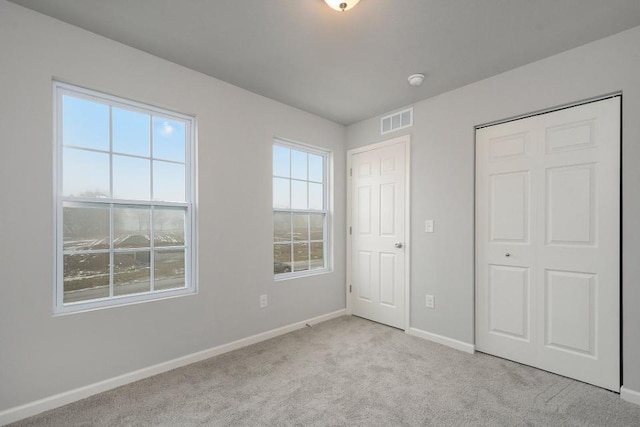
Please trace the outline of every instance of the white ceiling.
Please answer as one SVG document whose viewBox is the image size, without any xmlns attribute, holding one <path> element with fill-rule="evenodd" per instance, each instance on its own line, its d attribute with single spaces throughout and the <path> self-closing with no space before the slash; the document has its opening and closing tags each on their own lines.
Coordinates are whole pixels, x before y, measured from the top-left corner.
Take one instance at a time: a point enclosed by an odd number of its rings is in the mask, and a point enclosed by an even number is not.
<svg viewBox="0 0 640 427">
<path fill-rule="evenodd" d="M 363 0 L 351 11 L 336 12 L 319 0 L 11 0 L 16 3 L 241 87 L 343 124 L 349 124 L 406 105 L 624 30 L 640 24 L 640 0 Z M 427 77 L 422 88 L 411 88 L 406 79 L 411 73 L 424 73 Z"/>
</svg>

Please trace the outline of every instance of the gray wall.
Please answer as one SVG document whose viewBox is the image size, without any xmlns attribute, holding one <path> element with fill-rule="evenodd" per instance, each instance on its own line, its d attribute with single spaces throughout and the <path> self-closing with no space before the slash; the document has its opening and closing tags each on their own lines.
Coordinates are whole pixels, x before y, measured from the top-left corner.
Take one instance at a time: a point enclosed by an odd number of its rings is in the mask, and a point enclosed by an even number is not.
<svg viewBox="0 0 640 427">
<path fill-rule="evenodd" d="M 408 130 L 412 137 L 411 179 L 412 215 L 411 327 L 470 343 L 474 343 L 474 279 L 473 275 L 474 203 L 474 126 L 493 121 L 622 90 L 623 98 L 623 341 L 624 386 L 633 390 L 640 391 L 640 237 L 640 192 L 638 188 L 640 181 L 640 67 L 640 26 L 628 31 L 513 70 L 442 95 L 414 104 L 414 127 Z M 379 136 L 379 116 L 350 126 L 347 130 L 348 149 L 377 142 L 397 135 Z M 435 220 L 435 234 L 424 234 L 424 221 L 427 217 Z M 435 294 L 435 310 L 424 308 L 424 294 Z"/>
<path fill-rule="evenodd" d="M 203 75 L 0 0 L 0 338 L 0 411 L 16 406 L 268 330 L 344 308 L 345 127 L 248 92 Z M 62 316 L 52 316 L 54 253 L 52 181 L 52 78 L 198 116 L 198 137 L 199 291 L 197 295 Z M 334 205 L 334 269 L 332 273 L 274 283 L 272 274 L 271 175 L 271 143 L 274 135 L 331 149 L 335 158 Z M 259 294 L 269 294 L 269 308 L 258 309 Z"/>
<path fill-rule="evenodd" d="M 0 0 L 0 237 L 0 411 L 304 319 L 344 308 L 345 127 L 240 89 Z M 52 316 L 53 285 L 52 112 L 51 78 L 55 78 L 198 116 L 199 291 L 197 295 L 56 317 Z M 640 391 L 640 329 L 640 227 L 634 221 L 640 214 L 640 170 L 635 163 L 640 162 L 640 27 L 415 104 L 415 124 L 412 133 L 412 327 L 473 343 L 473 211 L 474 125 L 620 90 L 623 90 L 624 138 L 623 346 L 625 387 Z M 274 283 L 271 272 L 271 225 L 270 144 L 274 135 L 334 150 L 334 273 Z M 378 117 L 348 127 L 346 138 L 349 149 L 380 141 Z M 427 310 L 422 306 L 426 292 L 436 295 L 436 310 Z M 258 294 L 269 293 L 270 308 L 258 310 Z M 435 218 L 435 234 L 423 232 L 425 218 Z"/>
</svg>

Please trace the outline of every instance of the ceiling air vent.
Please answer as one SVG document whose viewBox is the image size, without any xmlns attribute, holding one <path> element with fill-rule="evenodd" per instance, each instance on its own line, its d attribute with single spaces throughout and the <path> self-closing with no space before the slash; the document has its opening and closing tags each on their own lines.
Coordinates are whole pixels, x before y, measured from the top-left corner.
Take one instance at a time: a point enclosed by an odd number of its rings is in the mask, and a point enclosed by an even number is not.
<svg viewBox="0 0 640 427">
<path fill-rule="evenodd" d="M 412 126 L 413 122 L 413 108 L 408 109 L 404 110 L 385 116 L 381 118 L 381 134 L 385 134 L 405 128 Z"/>
</svg>

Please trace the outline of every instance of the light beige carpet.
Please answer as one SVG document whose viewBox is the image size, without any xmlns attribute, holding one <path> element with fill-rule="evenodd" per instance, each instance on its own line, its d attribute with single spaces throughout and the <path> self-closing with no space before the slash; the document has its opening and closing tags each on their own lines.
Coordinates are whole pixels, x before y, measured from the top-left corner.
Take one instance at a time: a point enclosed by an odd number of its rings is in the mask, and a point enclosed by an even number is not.
<svg viewBox="0 0 640 427">
<path fill-rule="evenodd" d="M 358 318 L 345 316 L 106 392 L 19 422 L 16 426 L 386 426 L 640 426 L 640 407 L 620 400 L 619 395 L 582 383 L 515 363 L 479 353 L 471 355 L 407 335 L 401 331 Z"/>
</svg>

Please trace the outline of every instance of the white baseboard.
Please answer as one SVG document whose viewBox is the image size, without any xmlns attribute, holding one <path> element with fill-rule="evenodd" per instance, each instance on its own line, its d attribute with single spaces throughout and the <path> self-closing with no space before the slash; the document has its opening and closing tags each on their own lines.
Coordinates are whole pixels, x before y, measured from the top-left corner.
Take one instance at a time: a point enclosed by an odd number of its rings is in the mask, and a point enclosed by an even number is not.
<svg viewBox="0 0 640 427">
<path fill-rule="evenodd" d="M 68 404 L 111 389 L 203 360 L 272 338 L 303 328 L 308 324 L 312 325 L 346 315 L 346 308 L 337 311 L 268 331 L 215 347 L 178 358 L 92 384 L 55 395 L 0 412 L 0 426 L 4 425 Z"/>
<path fill-rule="evenodd" d="M 633 403 L 637 405 L 640 405 L 640 392 L 629 389 L 622 386 L 620 392 L 620 397 L 624 400 Z"/>
<path fill-rule="evenodd" d="M 447 337 L 425 331 L 412 327 L 407 330 L 407 334 L 421 338 L 456 349 L 457 350 L 472 354 L 476 353 L 475 352 L 475 345 L 467 343 Z"/>
</svg>

